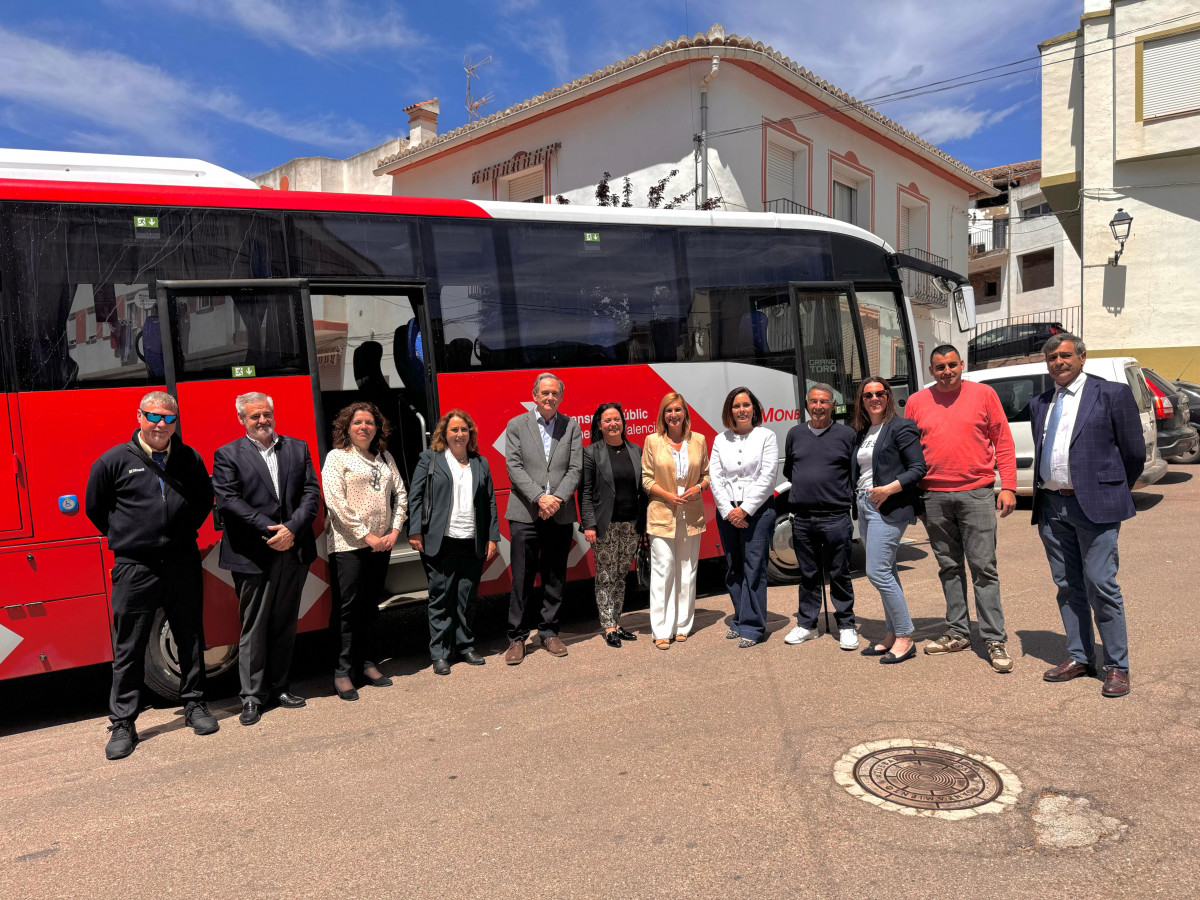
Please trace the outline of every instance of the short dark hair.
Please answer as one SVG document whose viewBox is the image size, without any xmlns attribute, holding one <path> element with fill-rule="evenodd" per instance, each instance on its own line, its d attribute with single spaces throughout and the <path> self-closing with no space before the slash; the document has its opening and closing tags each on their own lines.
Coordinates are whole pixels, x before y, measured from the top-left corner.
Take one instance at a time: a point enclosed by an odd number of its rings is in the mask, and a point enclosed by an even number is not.
<svg viewBox="0 0 1200 900">
<path fill-rule="evenodd" d="M 933 357 L 939 355 L 945 356 L 953 352 L 961 361 L 962 357 L 958 349 L 953 344 L 943 344 L 934 348 L 930 354 L 930 365 L 932 368 L 933 362 Z"/>
<path fill-rule="evenodd" d="M 725 427 L 732 430 L 734 426 L 734 421 L 732 415 L 732 406 L 737 396 L 744 393 L 748 396 L 752 405 L 752 427 L 759 427 L 763 422 L 763 407 L 759 400 L 749 388 L 744 386 L 734 388 L 726 397 L 722 409 L 721 419 Z"/>
<path fill-rule="evenodd" d="M 865 408 L 863 397 L 867 385 L 875 383 L 881 384 L 885 388 L 887 395 L 887 403 L 884 413 L 883 423 L 896 419 L 897 413 L 893 391 L 891 386 L 884 378 L 872 375 L 863 379 L 859 384 L 856 392 L 851 424 L 854 429 L 859 432 L 867 431 L 871 424 L 870 417 Z"/>
<path fill-rule="evenodd" d="M 624 439 L 628 441 L 625 419 L 622 406 L 616 402 L 607 402 L 599 405 L 592 417 L 590 425 L 589 440 L 592 444 L 603 440 L 603 434 L 600 425 L 600 421 L 604 413 L 614 408 L 619 414 L 621 418 L 623 435 Z"/>
<path fill-rule="evenodd" d="M 1086 347 L 1082 339 L 1068 332 L 1060 332 L 1051 336 L 1043 345 L 1041 349 L 1042 354 L 1046 355 L 1057 350 L 1064 342 L 1071 342 L 1073 345 L 1077 354 L 1082 355 L 1086 353 Z"/>
<path fill-rule="evenodd" d="M 376 405 L 368 401 L 356 401 L 341 409 L 332 424 L 332 446 L 337 449 L 349 449 L 352 445 L 348 432 L 355 414 L 360 411 L 366 411 L 373 417 L 376 429 L 375 436 L 368 448 L 371 453 L 378 454 L 387 448 L 387 438 L 391 432 L 391 426 L 387 419 L 383 417 Z"/>
</svg>

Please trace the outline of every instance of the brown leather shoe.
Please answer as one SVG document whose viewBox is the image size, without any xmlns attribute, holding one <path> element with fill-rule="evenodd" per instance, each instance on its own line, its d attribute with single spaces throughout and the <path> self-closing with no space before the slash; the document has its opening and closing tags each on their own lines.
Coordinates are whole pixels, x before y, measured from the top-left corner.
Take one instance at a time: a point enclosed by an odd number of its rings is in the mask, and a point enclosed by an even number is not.
<svg viewBox="0 0 1200 900">
<path fill-rule="evenodd" d="M 1102 689 L 1102 696 L 1111 698 L 1126 696 L 1130 690 L 1130 681 L 1128 672 L 1113 668 L 1107 670 Z"/>
<path fill-rule="evenodd" d="M 1043 680 L 1047 682 L 1065 682 L 1084 675 L 1095 676 L 1096 672 L 1093 666 L 1081 664 L 1072 659 L 1046 671 L 1043 676 Z"/>
<path fill-rule="evenodd" d="M 521 663 L 526 653 L 526 648 L 524 640 L 515 640 L 511 642 L 504 656 L 505 663 L 509 665 L 517 665 Z"/>
<path fill-rule="evenodd" d="M 564 657 L 568 655 L 568 650 L 566 646 L 559 637 L 552 635 L 550 636 L 542 636 L 541 641 L 542 645 L 547 652 L 557 657 Z"/>
</svg>

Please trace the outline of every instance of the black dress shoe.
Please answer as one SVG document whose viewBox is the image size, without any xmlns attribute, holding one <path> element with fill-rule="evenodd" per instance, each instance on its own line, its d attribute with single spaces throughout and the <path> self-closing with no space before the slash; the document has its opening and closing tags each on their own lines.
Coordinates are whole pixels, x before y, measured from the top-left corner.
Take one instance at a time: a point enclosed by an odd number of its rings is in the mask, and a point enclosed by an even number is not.
<svg viewBox="0 0 1200 900">
<path fill-rule="evenodd" d="M 883 656 L 890 652 L 890 648 L 879 648 L 872 644 L 860 651 L 860 655 L 871 657 L 878 656 Z"/>
<path fill-rule="evenodd" d="M 621 640 L 628 641 L 637 641 L 637 635 L 624 628 L 619 626 L 615 632 Z"/>
<path fill-rule="evenodd" d="M 343 691 L 335 686 L 335 690 L 340 699 L 347 701 L 357 701 L 359 698 L 359 694 L 357 690 L 352 687 L 348 690 Z"/>
<path fill-rule="evenodd" d="M 385 675 L 382 675 L 378 678 L 372 678 L 364 673 L 363 678 L 367 684 L 377 687 L 389 687 L 393 685 L 393 680 L 389 677 Z"/>
<path fill-rule="evenodd" d="M 281 691 L 273 698 L 274 704 L 280 707 L 293 709 L 306 706 L 306 700 L 299 696 L 286 691 Z"/>
<path fill-rule="evenodd" d="M 898 656 L 893 653 L 890 650 L 881 657 L 879 661 L 882 664 L 897 664 L 913 658 L 916 652 L 915 642 L 908 651 Z"/>
<path fill-rule="evenodd" d="M 606 631 L 604 634 L 604 640 L 608 646 L 619 649 L 622 645 L 622 641 L 618 631 Z"/>
<path fill-rule="evenodd" d="M 439 675 L 449 675 L 451 672 L 451 664 L 445 659 L 434 660 L 432 666 L 434 674 Z"/>
<path fill-rule="evenodd" d="M 480 666 L 485 665 L 485 658 L 473 649 L 460 653 L 460 659 L 467 664 L 475 666 Z"/>
<path fill-rule="evenodd" d="M 249 726 L 257 723 L 261 717 L 261 704 L 256 699 L 248 699 L 244 701 L 242 711 L 239 716 L 239 722 L 244 726 Z"/>
</svg>

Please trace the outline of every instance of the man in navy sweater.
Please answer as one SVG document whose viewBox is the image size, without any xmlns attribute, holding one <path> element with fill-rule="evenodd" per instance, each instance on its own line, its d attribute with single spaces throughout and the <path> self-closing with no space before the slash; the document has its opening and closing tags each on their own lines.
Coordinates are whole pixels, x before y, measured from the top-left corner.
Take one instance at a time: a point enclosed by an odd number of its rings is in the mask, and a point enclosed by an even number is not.
<svg viewBox="0 0 1200 900">
<path fill-rule="evenodd" d="M 143 396 L 137 411 L 138 429 L 129 440 L 108 450 L 93 464 L 86 487 L 85 512 L 116 556 L 112 571 L 113 651 L 113 682 L 110 696 L 111 734 L 106 750 L 107 759 L 120 759 L 131 754 L 138 739 L 134 722 L 139 711 L 145 654 L 157 608 L 165 610 L 178 652 L 186 724 L 201 736 L 218 731 L 218 724 L 204 702 L 201 563 L 196 532 L 212 510 L 214 496 L 208 472 L 199 454 L 175 435 L 179 416 L 177 400 L 167 392 L 153 391 Z"/>
<path fill-rule="evenodd" d="M 848 651 L 858 649 L 858 636 L 853 610 L 853 589 L 850 574 L 850 555 L 853 533 L 850 511 L 853 499 L 851 480 L 851 461 L 856 435 L 852 428 L 831 420 L 835 404 L 833 387 L 819 382 L 809 390 L 806 403 L 810 421 L 791 428 L 786 439 L 784 476 L 791 481 L 789 500 L 793 513 L 793 541 L 800 578 L 797 625 L 785 638 L 786 644 L 798 644 L 816 638 L 823 575 L 828 576 L 841 648 Z"/>
</svg>

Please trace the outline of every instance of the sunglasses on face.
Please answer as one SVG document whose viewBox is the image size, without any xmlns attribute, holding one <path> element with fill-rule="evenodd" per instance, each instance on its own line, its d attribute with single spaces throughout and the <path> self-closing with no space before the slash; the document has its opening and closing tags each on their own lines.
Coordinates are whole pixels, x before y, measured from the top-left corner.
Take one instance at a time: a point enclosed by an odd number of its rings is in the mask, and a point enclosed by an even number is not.
<svg viewBox="0 0 1200 900">
<path fill-rule="evenodd" d="M 139 410 L 140 414 L 151 423 L 156 424 L 163 421 L 167 424 L 175 424 L 179 418 L 178 414 L 166 414 L 147 412 L 143 410 Z"/>
<path fill-rule="evenodd" d="M 863 392 L 862 396 L 864 400 L 877 399 L 886 399 L 889 394 L 885 389 L 884 391 L 867 392 Z"/>
</svg>

